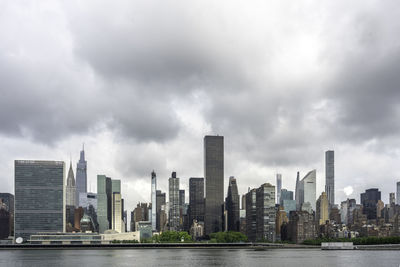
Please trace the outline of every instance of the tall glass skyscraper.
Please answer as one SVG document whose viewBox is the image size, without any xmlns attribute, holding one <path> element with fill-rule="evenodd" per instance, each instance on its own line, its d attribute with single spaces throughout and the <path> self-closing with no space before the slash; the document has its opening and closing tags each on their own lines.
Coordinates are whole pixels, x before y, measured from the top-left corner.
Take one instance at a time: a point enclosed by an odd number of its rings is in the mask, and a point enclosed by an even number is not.
<svg viewBox="0 0 400 267">
<path fill-rule="evenodd" d="M 326 177 L 326 180 L 325 191 L 327 194 L 328 199 L 329 207 L 332 207 L 335 203 L 335 196 L 334 177 L 335 177 L 334 173 L 334 151 L 329 150 L 331 151 L 326 151 L 325 156 Z"/>
<path fill-rule="evenodd" d="M 240 218 L 239 209 L 240 201 L 238 192 L 237 183 L 236 179 L 232 176 L 229 179 L 229 184 L 227 193 L 227 197 L 225 203 L 226 203 L 227 217 L 227 224 L 228 231 L 240 231 Z"/>
<path fill-rule="evenodd" d="M 206 187 L 205 212 L 205 234 L 208 235 L 214 232 L 218 232 L 223 230 L 222 224 L 224 199 L 224 136 L 204 136 L 204 171 Z"/>
<path fill-rule="evenodd" d="M 308 203 L 310 204 L 313 211 L 316 211 L 316 170 L 311 170 L 300 182 L 300 187 L 299 191 L 300 197 L 300 203 L 301 207 L 304 204 Z"/>
<path fill-rule="evenodd" d="M 15 238 L 22 237 L 24 241 L 29 240 L 30 235 L 40 232 L 65 232 L 65 226 L 66 216 L 65 211 L 64 170 L 65 166 L 63 161 L 46 161 L 24 160 L 15 160 L 15 167 Z"/>
<path fill-rule="evenodd" d="M 85 156 L 84 147 L 83 147 L 81 152 L 80 153 L 80 158 L 78 164 L 77 162 L 76 179 L 76 194 L 77 206 L 79 206 L 79 193 L 87 193 L 87 161 L 85 160 Z"/>
<path fill-rule="evenodd" d="M 111 229 L 112 218 L 111 214 L 112 196 L 112 187 L 111 178 L 107 177 L 104 175 L 98 175 L 97 178 L 97 215 L 99 226 L 99 233 L 104 233 L 105 230 Z"/>
<path fill-rule="evenodd" d="M 189 225 L 191 226 L 193 222 L 193 220 L 197 220 L 199 222 L 204 222 L 204 178 L 190 178 L 189 181 Z"/>
<path fill-rule="evenodd" d="M 151 176 L 151 197 L 152 205 L 151 216 L 152 230 L 155 231 L 157 230 L 157 197 L 156 193 L 157 187 L 157 181 L 156 174 L 153 169 Z"/>
</svg>

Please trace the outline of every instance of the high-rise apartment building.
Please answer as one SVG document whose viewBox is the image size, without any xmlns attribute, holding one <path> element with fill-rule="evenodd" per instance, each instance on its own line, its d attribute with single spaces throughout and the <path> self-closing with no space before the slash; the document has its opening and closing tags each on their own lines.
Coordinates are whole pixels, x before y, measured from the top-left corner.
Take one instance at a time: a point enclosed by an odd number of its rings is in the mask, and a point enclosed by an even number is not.
<svg viewBox="0 0 400 267">
<path fill-rule="evenodd" d="M 281 174 L 277 174 L 276 177 L 276 185 L 277 183 L 276 194 L 277 204 L 280 204 L 281 191 L 282 187 L 282 176 Z"/>
<path fill-rule="evenodd" d="M 181 230 L 180 229 L 180 215 L 179 194 L 179 178 L 176 177 L 176 172 L 172 172 L 172 174 L 170 178 L 169 179 L 169 203 L 170 207 L 169 214 L 169 222 L 170 230 L 175 231 Z"/>
<path fill-rule="evenodd" d="M 156 174 L 153 169 L 151 176 L 151 193 L 152 209 L 151 214 L 152 230 L 155 231 L 157 230 L 157 192 L 156 194 L 157 188 L 157 181 Z"/>
<path fill-rule="evenodd" d="M 208 235 L 214 232 L 218 232 L 223 230 L 222 226 L 223 222 L 224 189 L 224 136 L 204 136 L 204 170 L 206 191 L 205 206 L 205 234 Z"/>
<path fill-rule="evenodd" d="M 394 193 L 390 193 L 389 196 L 389 205 L 394 205 L 396 201 L 395 198 L 395 193 L 393 192 Z"/>
<path fill-rule="evenodd" d="M 9 193 L 0 193 L 0 202 L 2 203 L 3 209 L 3 210 L 7 211 L 2 213 L 6 214 L 8 211 L 8 220 L 9 218 L 8 226 L 9 228 L 7 232 L 7 227 L 3 225 L 4 233 L 5 235 L 6 233 L 7 237 L 11 235 L 12 237 L 14 234 L 14 195 L 13 195 Z M 1 226 L 1 222 L 0 224 Z"/>
<path fill-rule="evenodd" d="M 76 200 L 78 203 L 79 199 L 79 193 L 86 193 L 87 191 L 87 162 L 85 159 L 85 154 L 84 147 L 83 147 L 81 152 L 80 153 L 80 158 L 77 164 L 76 177 Z M 76 203 L 78 207 L 81 204 L 77 203 Z"/>
<path fill-rule="evenodd" d="M 29 240 L 31 235 L 40 232 L 65 232 L 65 224 L 66 220 L 65 207 L 64 179 L 65 167 L 64 162 L 60 161 L 46 161 L 24 160 L 16 160 L 15 165 L 15 238 L 22 237 L 24 241 Z"/>
<path fill-rule="evenodd" d="M 329 206 L 330 207 L 332 207 L 335 203 L 335 181 L 334 160 L 334 151 L 330 150 L 325 152 L 325 158 L 326 178 L 326 180 L 325 191 L 327 195 Z"/>
<path fill-rule="evenodd" d="M 240 200 L 238 192 L 237 183 L 236 179 L 232 176 L 229 179 L 229 184 L 227 193 L 227 197 L 225 201 L 226 205 L 227 215 L 227 230 L 230 231 L 239 231 L 240 229 L 240 216 L 239 212 Z"/>
<path fill-rule="evenodd" d="M 77 201 L 76 197 L 77 197 L 75 181 L 74 175 L 72 167 L 72 163 L 71 161 L 69 170 L 68 172 L 66 190 L 66 205 L 76 207 L 77 205 Z"/>
<path fill-rule="evenodd" d="M 309 203 L 309 204 L 314 212 L 316 209 L 316 170 L 311 170 L 299 183 L 299 201 L 302 209 L 303 211 L 303 205 Z"/>
<path fill-rule="evenodd" d="M 189 223 L 190 227 L 193 223 L 193 220 L 197 220 L 195 221 L 204 223 L 205 210 L 204 212 L 205 205 L 204 200 L 204 178 L 190 178 L 189 181 Z"/>
</svg>

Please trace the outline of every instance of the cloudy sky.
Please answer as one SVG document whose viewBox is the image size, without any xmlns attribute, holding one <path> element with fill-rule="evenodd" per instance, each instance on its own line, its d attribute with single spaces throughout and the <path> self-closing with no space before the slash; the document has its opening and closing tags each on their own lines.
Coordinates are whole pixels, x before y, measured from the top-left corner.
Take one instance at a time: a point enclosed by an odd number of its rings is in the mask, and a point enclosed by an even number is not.
<svg viewBox="0 0 400 267">
<path fill-rule="evenodd" d="M 380 187 L 385 203 L 400 177 L 400 11 L 396 0 L 314 1 L 185 1 L 135 1 L 131 0 L 121 1 L 17 1 L 0 1 L 0 192 L 13 192 L 13 160 L 18 159 L 72 160 L 74 168 L 84 141 L 88 163 L 89 189 L 96 192 L 96 174 L 103 174 L 122 180 L 124 197 L 129 211 L 140 201 L 150 201 L 150 171 L 157 171 L 159 188 L 166 191 L 169 174 L 176 170 L 184 189 L 188 189 L 188 177 L 203 177 L 203 136 L 209 134 L 223 135 L 225 139 L 225 185 L 230 175 L 237 177 L 240 194 L 265 182 L 275 183 L 276 172 L 283 174 L 283 187 L 293 190 L 297 171 L 303 176 L 312 169 L 317 169 L 317 193 L 321 192 L 325 186 L 324 151 L 332 148 L 336 154 L 336 202 L 344 200 L 346 195 L 359 201 L 359 193 L 370 187 Z"/>
</svg>

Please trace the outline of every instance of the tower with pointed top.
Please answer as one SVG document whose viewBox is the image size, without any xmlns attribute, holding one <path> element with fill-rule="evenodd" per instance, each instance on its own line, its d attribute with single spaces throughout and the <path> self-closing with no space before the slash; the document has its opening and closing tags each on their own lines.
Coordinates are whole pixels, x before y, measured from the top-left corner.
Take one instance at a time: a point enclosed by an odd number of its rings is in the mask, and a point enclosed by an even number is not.
<svg viewBox="0 0 400 267">
<path fill-rule="evenodd" d="M 80 158 L 78 164 L 77 162 L 76 179 L 76 206 L 79 206 L 79 193 L 87 193 L 87 160 L 86 162 L 85 157 L 84 144 L 80 153 Z"/>
<path fill-rule="evenodd" d="M 74 174 L 72 167 L 72 162 L 70 162 L 70 167 L 68 172 L 66 190 L 66 205 L 69 206 L 73 206 L 75 207 L 77 203 L 76 202 L 76 188 Z"/>
</svg>

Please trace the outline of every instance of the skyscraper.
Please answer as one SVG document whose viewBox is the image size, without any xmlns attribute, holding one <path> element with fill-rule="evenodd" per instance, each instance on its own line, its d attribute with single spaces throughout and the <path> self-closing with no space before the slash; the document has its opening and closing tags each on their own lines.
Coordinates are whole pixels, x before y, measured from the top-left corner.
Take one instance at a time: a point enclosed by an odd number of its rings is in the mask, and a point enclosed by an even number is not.
<svg viewBox="0 0 400 267">
<path fill-rule="evenodd" d="M 301 207 L 302 208 L 305 204 L 309 203 L 309 204 L 314 212 L 316 209 L 316 170 L 311 170 L 299 183 L 299 194 L 300 198 L 299 199 Z"/>
<path fill-rule="evenodd" d="M 40 232 L 65 232 L 65 220 L 66 222 L 65 207 L 64 178 L 64 162 L 60 161 L 45 161 L 23 160 L 15 160 L 15 238 L 22 237 L 25 241 L 29 239 L 31 235 Z"/>
<path fill-rule="evenodd" d="M 377 217 L 377 204 L 380 199 L 381 201 L 381 192 L 376 188 L 371 188 L 373 189 L 368 189 L 363 193 L 360 194 L 361 203 L 363 206 L 363 214 L 367 214 L 367 219 L 376 219 Z"/>
<path fill-rule="evenodd" d="M 225 202 L 226 204 L 227 216 L 227 220 L 228 226 L 227 224 L 228 231 L 239 231 L 240 229 L 240 219 L 239 208 L 240 202 L 237 185 L 236 179 L 232 176 L 229 179 L 229 184 L 227 193 L 227 197 Z"/>
<path fill-rule="evenodd" d="M 396 188 L 397 186 L 396 191 L 396 197 L 397 205 L 400 205 L 400 180 L 398 183 L 397 181 Z"/>
<path fill-rule="evenodd" d="M 276 177 L 277 191 L 276 189 L 277 193 L 277 204 L 280 204 L 281 189 L 282 187 L 282 176 L 281 174 L 277 174 Z"/>
<path fill-rule="evenodd" d="M 301 206 L 300 199 L 300 174 L 301 173 L 297 172 L 296 182 L 295 189 L 295 193 L 296 209 L 299 210 L 300 210 Z"/>
<path fill-rule="evenodd" d="M 122 204 L 121 193 L 119 192 L 113 192 L 112 197 L 112 229 L 119 233 L 122 233 L 123 231 L 123 223 Z"/>
<path fill-rule="evenodd" d="M 151 176 L 151 193 L 152 209 L 151 214 L 152 230 L 155 231 L 157 230 L 157 197 L 156 193 L 157 187 L 157 181 L 156 174 L 153 169 Z"/>
<path fill-rule="evenodd" d="M 80 158 L 78 164 L 77 162 L 76 181 L 76 203 L 78 207 L 79 205 L 79 193 L 87 193 L 87 161 L 85 160 L 85 156 L 84 147 L 83 147 L 81 152 L 80 153 Z"/>
<path fill-rule="evenodd" d="M 169 179 L 169 203 L 170 207 L 169 216 L 169 222 L 170 230 L 174 231 L 178 231 L 180 227 L 179 198 L 179 178 L 176 177 L 176 172 L 172 172 L 172 174 L 170 178 Z"/>
<path fill-rule="evenodd" d="M 256 196 L 257 190 L 255 189 L 251 189 L 246 195 L 246 236 L 248 237 L 249 241 L 253 241 L 252 242 L 256 241 L 257 225 L 257 209 Z"/>
<path fill-rule="evenodd" d="M 161 207 L 166 204 L 166 193 L 162 193 L 161 190 L 157 190 L 156 193 L 156 229 L 158 232 L 161 231 L 160 219 L 161 213 Z"/>
<path fill-rule="evenodd" d="M 73 170 L 72 167 L 72 162 L 70 162 L 70 166 L 67 179 L 66 194 L 66 205 L 75 207 L 77 206 L 77 202 L 76 195 L 77 197 L 75 181 Z"/>
<path fill-rule="evenodd" d="M 335 203 L 335 189 L 334 185 L 335 183 L 334 179 L 335 175 L 334 168 L 334 151 L 330 150 L 325 152 L 325 158 L 326 176 L 326 180 L 325 191 L 327 194 L 328 201 L 329 205 L 329 207 L 332 207 Z"/>
<path fill-rule="evenodd" d="M 316 221 L 318 224 L 319 225 L 324 225 L 327 220 L 329 220 L 329 205 L 326 192 L 322 192 L 316 203 Z"/>
<path fill-rule="evenodd" d="M 275 187 L 267 182 L 259 187 L 256 191 L 256 210 L 257 218 L 256 223 L 257 229 L 256 236 L 256 240 L 267 240 L 271 242 L 275 242 L 275 237 L 276 239 L 275 233 L 276 229 L 275 228 L 276 219 L 275 200 Z"/>
<path fill-rule="evenodd" d="M 395 193 L 390 193 L 389 196 L 389 205 L 394 205 L 396 201 L 395 200 Z"/>
<path fill-rule="evenodd" d="M 222 231 L 224 196 L 224 140 L 223 136 L 204 136 L 204 170 L 206 187 L 205 210 L 205 234 L 208 235 L 214 232 Z"/>
<path fill-rule="evenodd" d="M 103 232 L 111 228 L 112 219 L 111 216 L 112 194 L 112 187 L 111 178 L 107 177 L 104 175 L 97 175 L 97 214 L 99 226 L 99 233 L 105 233 Z"/>
<path fill-rule="evenodd" d="M 205 206 L 204 199 L 204 178 L 190 178 L 189 181 L 189 225 L 191 226 L 193 222 L 193 220 L 197 220 L 199 222 L 204 222 L 204 204 Z"/>
</svg>

